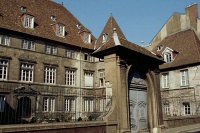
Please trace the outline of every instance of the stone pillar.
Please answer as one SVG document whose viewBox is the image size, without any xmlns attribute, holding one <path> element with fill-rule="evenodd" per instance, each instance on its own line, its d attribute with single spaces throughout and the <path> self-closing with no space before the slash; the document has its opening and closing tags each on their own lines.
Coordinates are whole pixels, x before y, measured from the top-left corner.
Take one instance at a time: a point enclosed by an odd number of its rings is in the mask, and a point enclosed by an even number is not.
<svg viewBox="0 0 200 133">
<path fill-rule="evenodd" d="M 128 109 L 129 111 L 128 98 L 128 88 L 126 72 L 127 70 L 126 64 L 122 59 L 121 61 L 120 57 L 115 54 L 112 54 L 104 57 L 105 69 L 105 76 L 106 82 L 112 85 L 112 106 L 109 113 L 104 119 L 105 119 L 109 122 L 108 123 L 116 122 L 116 129 L 113 127 L 107 127 L 107 132 L 112 133 L 125 133 L 130 132 L 129 119 L 128 114 L 129 116 Z"/>
<path fill-rule="evenodd" d="M 159 75 L 158 71 L 151 71 L 147 74 L 148 86 L 148 113 L 149 123 L 151 131 L 151 132 L 156 133 L 161 133 L 161 130 L 159 125 L 161 125 L 163 124 L 163 120 L 161 104 L 161 99 L 160 88 L 159 79 Z"/>
</svg>

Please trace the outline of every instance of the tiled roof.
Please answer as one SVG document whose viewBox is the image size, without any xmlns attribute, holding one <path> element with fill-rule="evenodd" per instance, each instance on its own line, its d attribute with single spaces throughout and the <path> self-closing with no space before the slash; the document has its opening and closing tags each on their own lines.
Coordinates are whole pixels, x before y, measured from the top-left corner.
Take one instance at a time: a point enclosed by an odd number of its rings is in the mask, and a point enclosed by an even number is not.
<svg viewBox="0 0 200 133">
<path fill-rule="evenodd" d="M 96 43 L 96 48 L 98 48 L 103 45 L 102 41 L 103 39 L 103 35 L 104 33 L 108 34 L 108 38 L 107 40 L 111 39 L 113 35 L 113 30 L 115 27 L 118 36 L 122 38 L 126 39 L 126 38 L 122 31 L 118 25 L 116 21 L 112 15 L 111 15 L 108 20 L 105 26 L 98 39 Z"/>
<path fill-rule="evenodd" d="M 143 55 L 150 56 L 148 57 L 154 58 L 159 60 L 163 60 L 161 59 L 155 55 L 151 53 L 151 52 L 140 46 L 128 41 L 128 40 L 119 37 L 120 46 L 131 50 L 135 52 L 139 53 Z M 115 42 L 113 38 L 113 37 L 111 38 L 102 46 L 93 53 L 97 53 L 102 52 L 105 50 L 116 47 Z M 117 46 L 119 46 L 118 44 Z"/>
<path fill-rule="evenodd" d="M 162 50 L 158 51 L 157 52 L 157 47 L 154 48 L 153 51 L 155 53 L 161 55 L 163 51 L 167 47 L 177 52 L 178 53 L 175 58 L 172 62 L 165 63 L 161 65 L 160 64 L 160 69 L 165 69 L 169 68 L 178 67 L 191 64 L 200 62 L 200 42 L 197 36 L 193 30 L 192 29 L 188 29 L 188 30 L 178 32 L 178 33 L 171 35 L 168 36 L 156 46 L 162 45 L 163 46 Z"/>
<path fill-rule="evenodd" d="M 45 38 L 56 41 L 81 47 L 92 49 L 94 48 L 95 40 L 96 40 L 93 35 L 92 37 L 92 44 L 88 44 L 84 43 L 79 33 L 82 31 L 90 31 L 80 23 L 63 5 L 54 2 L 50 0 L 0 0 L 0 28 L 8 29 L 11 30 L 36 36 L 43 38 Z M 21 20 L 21 16 L 24 14 L 21 10 L 22 6 L 26 7 L 27 11 L 27 12 L 24 13 L 31 15 L 35 17 L 35 25 L 34 29 L 32 29 L 24 28 Z M 57 23 L 61 23 L 65 25 L 66 36 L 64 37 L 57 37 L 52 27 L 52 24 Z M 52 21 L 50 17 L 52 16 L 52 15 L 56 17 L 56 22 Z M 79 29 L 76 26 L 77 24 L 81 24 L 83 28 Z"/>
</svg>

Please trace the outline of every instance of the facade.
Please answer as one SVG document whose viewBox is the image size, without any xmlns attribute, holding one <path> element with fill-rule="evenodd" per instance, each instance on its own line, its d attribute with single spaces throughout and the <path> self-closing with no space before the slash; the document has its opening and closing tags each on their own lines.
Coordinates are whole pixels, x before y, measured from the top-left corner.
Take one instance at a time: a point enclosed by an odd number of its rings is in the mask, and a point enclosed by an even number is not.
<svg viewBox="0 0 200 133">
<path fill-rule="evenodd" d="M 20 0 L 16 1 L 10 0 L 0 0 L 0 124 L 36 123 L 65 122 L 100 120 L 106 122 L 106 132 L 110 133 L 123 132 L 129 132 L 133 133 L 141 131 L 161 132 L 160 125 L 163 125 L 160 98 L 159 76 L 158 65 L 164 62 L 161 59 L 145 49 L 127 40 L 114 18 L 110 17 L 98 39 L 93 36 L 90 31 L 79 22 L 64 6 L 49 0 L 34 0 L 28 1 Z"/>
<path fill-rule="evenodd" d="M 200 111 L 200 99 L 199 95 L 200 89 L 200 57 L 200 42 L 199 38 L 200 36 L 199 32 L 200 28 L 199 26 L 198 9 L 198 5 L 195 3 L 186 7 L 186 14 L 174 13 L 170 19 L 166 22 L 159 32 L 154 38 L 151 43 L 147 48 L 148 49 L 164 59 L 165 63 L 159 66 L 161 72 L 160 76 L 160 80 L 162 103 L 163 112 L 167 117 L 176 116 L 195 116 L 199 115 Z"/>
</svg>

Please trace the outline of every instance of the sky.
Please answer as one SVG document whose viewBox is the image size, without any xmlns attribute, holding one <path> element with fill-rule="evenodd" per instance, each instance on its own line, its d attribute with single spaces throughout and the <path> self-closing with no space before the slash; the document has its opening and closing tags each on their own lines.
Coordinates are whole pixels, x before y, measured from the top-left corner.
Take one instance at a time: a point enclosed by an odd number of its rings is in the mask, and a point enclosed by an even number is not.
<svg viewBox="0 0 200 133">
<path fill-rule="evenodd" d="M 195 2 L 199 5 L 200 4 L 200 0 L 142 0 L 53 0 L 53 1 L 61 4 L 63 1 L 63 4 L 82 24 L 89 29 L 96 38 L 98 38 L 112 12 L 112 17 L 114 17 L 127 39 L 128 40 L 136 44 L 145 46 L 149 44 L 154 37 L 171 16 L 176 12 L 183 14 L 185 13 L 185 7 Z M 199 8 L 199 14 L 200 12 L 200 6 Z"/>
</svg>

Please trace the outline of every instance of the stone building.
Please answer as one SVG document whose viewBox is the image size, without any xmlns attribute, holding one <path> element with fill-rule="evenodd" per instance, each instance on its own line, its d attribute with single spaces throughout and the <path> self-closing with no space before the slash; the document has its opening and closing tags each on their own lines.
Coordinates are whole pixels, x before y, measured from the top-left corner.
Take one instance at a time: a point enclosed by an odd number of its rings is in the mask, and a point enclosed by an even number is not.
<svg viewBox="0 0 200 133">
<path fill-rule="evenodd" d="M 160 81 L 162 102 L 163 112 L 168 118 L 177 116 L 186 119 L 188 118 L 183 116 L 189 116 L 190 120 L 187 121 L 190 123 L 194 123 L 189 121 L 192 120 L 192 115 L 196 119 L 200 112 L 200 39 L 199 41 L 200 33 L 200 22 L 198 16 L 198 5 L 195 3 L 186 7 L 186 13 L 184 14 L 175 13 L 171 16 L 158 33 L 153 39 L 149 46 L 147 48 L 158 56 L 162 57 L 164 59 L 165 63 L 159 66 L 161 72 L 160 77 Z M 175 126 L 173 123 L 168 125 Z M 183 125 L 185 123 L 179 123 Z"/>
<path fill-rule="evenodd" d="M 88 29 L 71 14 L 64 6 L 49 0 L 19 0 L 15 1 L 11 0 L 0 0 L 0 124 L 34 123 L 63 122 L 72 122 L 94 120 L 102 121 L 106 123 L 106 132 L 110 133 L 123 132 L 139 132 L 140 130 L 160 132 L 160 125 L 162 125 L 162 113 L 160 99 L 159 74 L 158 65 L 164 62 L 161 59 L 142 47 L 128 41 L 115 20 L 111 15 L 98 39 L 95 38 Z M 22 131 L 27 130 L 27 128 L 19 130 Z M 50 128 L 54 128 L 51 123 Z M 77 127 L 73 126 L 70 130 Z M 105 128 L 100 131 L 104 132 Z"/>
</svg>

